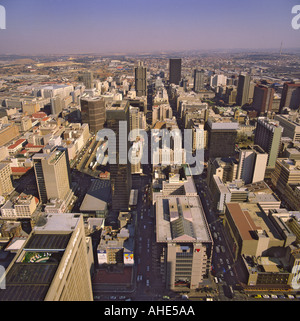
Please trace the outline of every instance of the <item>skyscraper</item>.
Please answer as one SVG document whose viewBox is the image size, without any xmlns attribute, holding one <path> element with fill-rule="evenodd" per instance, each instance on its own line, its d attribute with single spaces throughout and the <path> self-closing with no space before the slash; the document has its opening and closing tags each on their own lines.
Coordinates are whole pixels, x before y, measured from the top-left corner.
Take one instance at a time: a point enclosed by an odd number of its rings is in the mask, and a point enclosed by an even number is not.
<svg viewBox="0 0 300 321">
<path fill-rule="evenodd" d="M 147 94 L 147 80 L 146 76 L 147 74 L 147 70 L 145 66 L 144 68 L 143 62 L 140 62 L 139 60 L 137 67 L 135 67 L 135 84 L 136 96 L 140 97 L 142 96 L 146 96 Z"/>
<path fill-rule="evenodd" d="M 271 168 L 275 168 L 276 161 L 278 156 L 283 128 L 279 126 L 279 122 L 268 119 L 269 118 L 259 117 L 257 121 L 257 124 L 255 132 L 254 143 L 255 145 L 259 145 L 267 154 L 268 152 L 268 158 L 267 167 Z"/>
<path fill-rule="evenodd" d="M 112 191 L 112 210 L 128 210 L 128 206 L 131 187 L 131 165 L 128 159 L 129 145 L 127 140 L 130 129 L 129 100 L 123 100 L 121 101 L 112 101 L 108 103 L 106 110 L 106 122 L 107 128 L 112 129 L 116 136 L 116 163 L 114 164 L 110 162 L 110 176 Z M 121 121 L 124 121 L 125 129 L 125 133 L 121 132 L 119 126 Z"/>
<path fill-rule="evenodd" d="M 229 157 L 234 156 L 235 152 L 235 142 L 237 135 L 238 123 L 236 122 L 227 121 L 226 119 L 219 118 L 209 118 L 205 126 L 208 133 L 208 148 L 209 158 L 225 157 Z"/>
<path fill-rule="evenodd" d="M 62 147 L 55 147 L 48 153 L 38 153 L 33 156 L 34 168 L 40 201 L 45 204 L 49 199 L 55 199 L 66 200 L 71 193 L 71 187 L 70 172 L 68 156 L 67 149 Z"/>
<path fill-rule="evenodd" d="M 86 238 L 84 225 L 82 215 L 78 214 L 65 213 L 63 214 L 52 214 L 41 218 L 28 237 L 6 270 L 5 280 L 6 288 L 0 291 L 0 301 L 92 301 L 93 297 L 91 281 L 91 271 L 93 268 L 93 261 L 92 246 L 90 238 Z"/>
<path fill-rule="evenodd" d="M 226 86 L 227 80 L 227 76 L 226 76 L 222 74 L 215 74 L 210 77 L 210 86 L 214 88 L 221 86 Z"/>
<path fill-rule="evenodd" d="M 55 115 L 57 115 L 61 113 L 63 108 L 63 104 L 61 96 L 58 95 L 50 99 L 51 105 L 51 113 Z"/>
<path fill-rule="evenodd" d="M 281 112 L 284 107 L 287 107 L 291 109 L 295 110 L 299 109 L 300 105 L 300 82 L 298 83 L 291 82 L 289 83 L 284 83 L 281 99 L 279 112 Z"/>
<path fill-rule="evenodd" d="M 253 101 L 252 106 L 259 114 L 261 113 L 263 114 L 271 111 L 272 110 L 272 106 L 274 93 L 275 93 L 274 88 L 262 85 L 256 85 L 254 89 Z"/>
<path fill-rule="evenodd" d="M 172 83 L 178 86 L 181 80 L 181 58 L 172 58 L 170 59 L 169 60 L 169 81 L 170 85 Z"/>
<path fill-rule="evenodd" d="M 12 184 L 11 175 L 12 173 L 11 168 L 9 164 L 1 163 L 0 166 L 0 196 L 6 196 L 10 194 L 14 189 Z"/>
<path fill-rule="evenodd" d="M 95 134 L 100 130 L 103 129 L 105 121 L 105 101 L 103 97 L 94 97 L 90 98 L 83 98 L 80 100 L 81 104 L 81 117 L 82 123 L 88 123 L 90 131 Z"/>
<path fill-rule="evenodd" d="M 93 72 L 89 71 L 87 71 L 82 74 L 82 80 L 84 84 L 87 89 L 92 89 L 93 87 Z"/>
<path fill-rule="evenodd" d="M 204 87 L 204 70 L 199 70 L 195 69 L 194 72 L 194 85 L 193 90 L 196 92 L 200 92 Z"/>
<path fill-rule="evenodd" d="M 247 75 L 240 74 L 242 75 L 239 75 L 237 91 L 236 103 L 241 106 L 246 105 L 244 104 L 248 103 L 249 96 L 250 82 L 251 78 L 250 75 L 246 74 Z"/>
<path fill-rule="evenodd" d="M 255 145 L 245 150 L 240 150 L 238 172 L 237 179 L 241 179 L 247 184 L 259 182 L 264 180 L 265 172 L 267 164 L 268 154 L 260 147 Z"/>
</svg>

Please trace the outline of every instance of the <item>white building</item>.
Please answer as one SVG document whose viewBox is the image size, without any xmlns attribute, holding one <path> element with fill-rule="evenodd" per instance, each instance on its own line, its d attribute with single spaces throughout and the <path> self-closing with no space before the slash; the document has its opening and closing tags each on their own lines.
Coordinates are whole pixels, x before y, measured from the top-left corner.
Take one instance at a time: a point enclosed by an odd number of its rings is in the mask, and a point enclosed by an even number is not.
<svg viewBox="0 0 300 321">
<path fill-rule="evenodd" d="M 210 86 L 213 88 L 221 86 L 226 86 L 227 80 L 227 76 L 221 74 L 218 74 L 211 76 L 210 81 Z"/>
<path fill-rule="evenodd" d="M 249 149 L 245 150 L 240 150 L 239 163 L 237 179 L 241 179 L 247 184 L 259 182 L 264 180 L 265 173 L 268 159 L 268 154 L 263 151 L 259 146 L 255 145 Z"/>
</svg>

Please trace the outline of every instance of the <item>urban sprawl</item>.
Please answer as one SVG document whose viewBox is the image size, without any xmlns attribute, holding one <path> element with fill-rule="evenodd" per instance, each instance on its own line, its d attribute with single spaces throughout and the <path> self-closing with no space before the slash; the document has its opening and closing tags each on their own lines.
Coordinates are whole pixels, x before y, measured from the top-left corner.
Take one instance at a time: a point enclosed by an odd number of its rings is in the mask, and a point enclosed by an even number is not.
<svg viewBox="0 0 300 321">
<path fill-rule="evenodd" d="M 300 270 L 300 55 L 291 53 L 253 52 L 171 53 L 131 55 L 0 56 L 0 262 L 1 268 L 0 301 L 168 301 L 202 300 L 207 301 L 299 301 Z M 199 152 L 201 156 L 201 171 L 195 171 L 189 160 Z M 183 144 L 185 132 L 190 133 L 189 146 Z"/>
</svg>

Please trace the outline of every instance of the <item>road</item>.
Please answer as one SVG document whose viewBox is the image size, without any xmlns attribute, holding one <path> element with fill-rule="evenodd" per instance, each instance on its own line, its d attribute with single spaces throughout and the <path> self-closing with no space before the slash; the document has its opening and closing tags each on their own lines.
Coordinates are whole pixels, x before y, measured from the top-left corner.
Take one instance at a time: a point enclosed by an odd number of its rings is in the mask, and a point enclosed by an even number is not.
<svg viewBox="0 0 300 321">
<path fill-rule="evenodd" d="M 156 293 L 157 286 L 161 287 L 161 283 L 157 279 L 155 256 L 155 232 L 154 234 L 155 225 L 154 218 L 151 212 L 152 208 L 150 197 L 150 188 L 151 176 L 149 171 L 146 176 L 141 176 L 141 185 L 140 183 L 137 211 L 138 215 L 137 222 L 138 226 L 136 238 L 137 240 L 137 253 L 138 257 L 136 261 L 136 267 L 137 271 L 136 278 L 136 290 L 135 295 L 138 300 L 153 300 L 157 299 Z"/>
<path fill-rule="evenodd" d="M 225 236 L 224 227 L 222 223 L 222 219 L 220 219 L 213 209 L 212 202 L 209 194 L 207 185 L 205 179 L 201 176 L 196 176 L 195 181 L 196 187 L 202 203 L 213 239 L 214 245 L 212 261 L 212 273 L 215 277 L 219 292 L 219 300 L 227 300 L 233 297 L 230 292 L 230 287 L 240 284 L 235 269 L 235 264 Z M 246 296 L 241 295 L 241 299 L 246 299 Z"/>
</svg>

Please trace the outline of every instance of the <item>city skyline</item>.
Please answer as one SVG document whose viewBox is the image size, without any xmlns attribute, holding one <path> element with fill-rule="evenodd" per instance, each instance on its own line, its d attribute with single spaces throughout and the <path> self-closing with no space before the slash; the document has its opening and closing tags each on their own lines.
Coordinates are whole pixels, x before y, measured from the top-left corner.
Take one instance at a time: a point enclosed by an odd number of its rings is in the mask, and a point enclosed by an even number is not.
<svg viewBox="0 0 300 321">
<path fill-rule="evenodd" d="M 296 14 L 292 14 L 292 9 L 298 1 L 268 1 L 260 2 L 256 0 L 246 3 L 233 0 L 227 1 L 226 5 L 220 0 L 210 2 L 190 0 L 184 3 L 178 0 L 172 1 L 142 1 L 132 0 L 125 2 L 118 0 L 112 3 L 100 1 L 90 0 L 83 3 L 77 0 L 70 2 L 54 0 L 41 6 L 38 0 L 19 1 L 10 2 L 5 0 L 0 3 L 6 8 L 6 30 L 0 30 L 1 54 L 45 54 L 134 53 L 159 51 L 218 50 L 245 50 L 250 49 L 265 50 L 269 49 L 280 50 L 281 44 L 283 52 L 291 48 L 299 48 L 300 31 L 292 28 L 291 21 Z"/>
<path fill-rule="evenodd" d="M 0 0 L 0 301 L 103 301 L 104 310 L 97 304 L 97 315 L 114 316 L 171 316 L 203 315 L 202 301 L 300 301 L 300 2 L 292 0 L 238 1 L 169 0 L 87 1 Z M 122 308 L 124 301 L 134 301 L 136 308 Z"/>
</svg>

